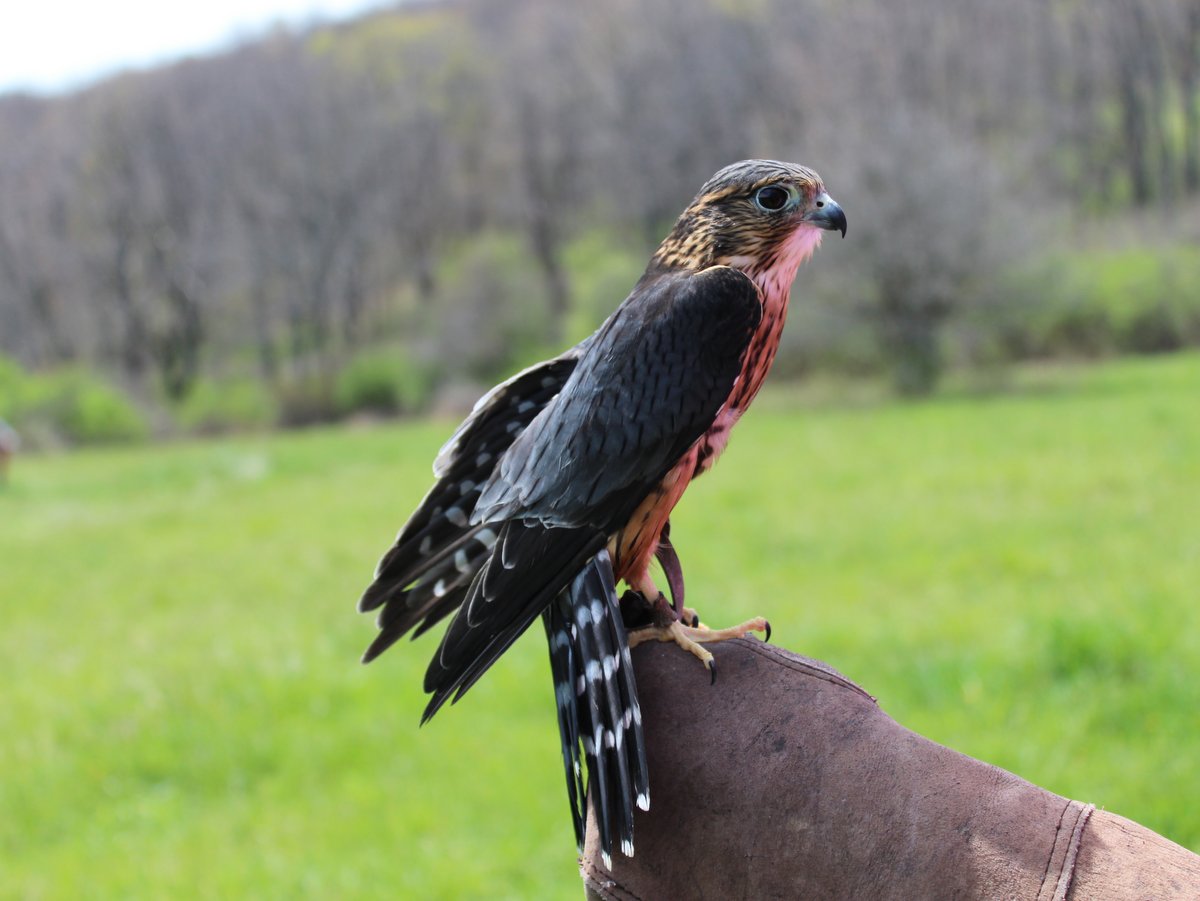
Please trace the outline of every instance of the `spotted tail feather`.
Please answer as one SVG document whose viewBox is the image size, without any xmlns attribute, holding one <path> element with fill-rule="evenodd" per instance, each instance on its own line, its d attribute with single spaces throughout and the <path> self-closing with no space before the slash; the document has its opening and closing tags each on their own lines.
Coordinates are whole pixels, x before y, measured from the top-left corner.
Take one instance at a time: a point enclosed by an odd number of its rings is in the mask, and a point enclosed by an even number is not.
<svg viewBox="0 0 1200 901">
<path fill-rule="evenodd" d="M 577 843 L 582 850 L 586 807 L 582 764 L 587 768 L 587 791 L 592 793 L 602 853 L 608 861 L 617 842 L 626 856 L 633 856 L 633 805 L 649 808 L 648 777 L 641 720 L 632 665 L 615 591 L 614 577 L 607 550 L 601 550 L 542 615 L 548 639 L 568 793 Z"/>
</svg>

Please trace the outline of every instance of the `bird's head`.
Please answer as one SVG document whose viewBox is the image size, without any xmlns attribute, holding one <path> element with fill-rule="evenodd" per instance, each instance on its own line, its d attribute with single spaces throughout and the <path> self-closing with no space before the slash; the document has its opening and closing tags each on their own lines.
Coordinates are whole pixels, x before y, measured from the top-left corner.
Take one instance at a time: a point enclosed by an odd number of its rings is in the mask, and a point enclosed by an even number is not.
<svg viewBox="0 0 1200 901">
<path fill-rule="evenodd" d="M 726 166 L 707 181 L 679 219 L 652 259 L 651 268 L 662 270 L 699 270 L 715 265 L 728 265 L 755 277 L 768 273 L 790 282 L 797 268 L 818 246 L 825 230 L 846 232 L 846 218 L 840 206 L 829 196 L 819 175 L 811 169 L 793 163 L 765 160 L 746 160 Z"/>
</svg>

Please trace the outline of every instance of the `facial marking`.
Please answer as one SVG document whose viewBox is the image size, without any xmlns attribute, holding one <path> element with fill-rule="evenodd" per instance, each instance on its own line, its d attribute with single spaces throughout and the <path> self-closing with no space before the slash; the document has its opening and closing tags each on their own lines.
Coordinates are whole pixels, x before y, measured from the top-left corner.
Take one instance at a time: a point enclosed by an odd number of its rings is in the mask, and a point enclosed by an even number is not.
<svg viewBox="0 0 1200 901">
<path fill-rule="evenodd" d="M 789 260 L 793 253 L 781 250 L 797 230 L 810 231 L 798 223 L 798 218 L 823 188 L 818 174 L 805 167 L 776 161 L 751 160 L 733 164 L 720 171 L 704 185 L 655 254 L 649 271 L 668 269 L 687 269 L 698 271 L 713 265 L 727 265 L 747 272 L 764 269 L 770 259 Z M 780 198 L 772 194 L 766 207 L 758 201 L 759 191 L 770 187 L 780 187 L 791 199 L 776 209 L 770 209 Z"/>
</svg>

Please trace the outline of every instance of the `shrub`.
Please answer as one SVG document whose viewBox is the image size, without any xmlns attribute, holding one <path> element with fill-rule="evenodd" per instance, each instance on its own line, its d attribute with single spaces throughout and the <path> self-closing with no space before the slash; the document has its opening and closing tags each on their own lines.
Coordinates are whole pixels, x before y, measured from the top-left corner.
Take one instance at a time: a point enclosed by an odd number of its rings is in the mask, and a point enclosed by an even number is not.
<svg viewBox="0 0 1200 901">
<path fill-rule="evenodd" d="M 1120 250 L 1096 249 L 1054 254 L 1032 267 L 1015 288 L 1026 301 L 1014 307 L 1009 323 L 1010 345 L 1019 356 L 1095 356 L 1114 353 L 1150 353 L 1168 351 L 1200 343 L 1200 253 L 1194 247 L 1131 247 Z"/>
<path fill-rule="evenodd" d="M 343 414 L 366 412 L 388 415 L 419 412 L 428 406 L 436 378 L 431 367 L 418 361 L 412 353 L 401 349 L 386 349 L 382 348 L 362 353 L 351 360 L 340 372 L 335 385 L 334 396 L 338 411 Z"/>
<path fill-rule="evenodd" d="M 1157 302 L 1133 314 L 1125 325 L 1119 337 L 1120 345 L 1135 353 L 1154 353 L 1176 350 L 1186 345 L 1185 324 L 1183 317 L 1167 303 Z"/>
<path fill-rule="evenodd" d="M 177 421 L 186 431 L 204 434 L 216 434 L 270 427 L 278 416 L 275 400 L 262 383 L 248 379 L 223 382 L 204 381 L 197 384 L 188 397 L 176 410 Z"/>
<path fill-rule="evenodd" d="M 99 444 L 129 442 L 143 440 L 151 433 L 147 419 L 135 403 L 119 390 L 95 374 L 79 369 L 69 369 L 50 374 L 27 375 L 20 389 L 14 425 L 23 431 L 38 436 L 38 443 Z"/>
<path fill-rule="evenodd" d="M 323 376 L 296 376 L 283 384 L 278 390 L 278 423 L 285 427 L 297 427 L 332 421 L 339 415 L 331 381 Z"/>
<path fill-rule="evenodd" d="M 14 361 L 4 355 L 0 355 L 0 418 L 15 419 L 18 414 L 24 389 L 24 384 L 28 377 L 20 366 Z"/>
<path fill-rule="evenodd" d="M 110 443 L 143 440 L 149 435 L 150 430 L 146 419 L 138 408 L 120 392 L 108 385 L 82 377 L 68 384 L 61 420 L 68 439 L 79 444 Z"/>
<path fill-rule="evenodd" d="M 1050 303 L 1034 328 L 1035 336 L 1030 343 L 1038 356 L 1067 357 L 1097 357 L 1111 353 L 1116 345 L 1113 327 L 1107 312 L 1101 307 L 1083 302 L 1068 302 Z"/>
</svg>

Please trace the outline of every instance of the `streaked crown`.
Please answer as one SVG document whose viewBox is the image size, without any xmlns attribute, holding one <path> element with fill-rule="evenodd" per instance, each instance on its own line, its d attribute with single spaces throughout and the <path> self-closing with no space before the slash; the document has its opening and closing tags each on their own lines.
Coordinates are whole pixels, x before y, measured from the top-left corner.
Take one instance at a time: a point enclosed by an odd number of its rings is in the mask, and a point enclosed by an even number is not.
<svg viewBox="0 0 1200 901">
<path fill-rule="evenodd" d="M 829 224 L 814 219 L 827 199 L 841 216 L 841 212 L 826 193 L 820 176 L 812 169 L 793 163 L 756 159 L 737 162 L 723 168 L 709 179 L 682 214 L 651 260 L 650 270 L 689 269 L 695 271 L 714 265 L 730 265 L 745 269 L 766 265 L 772 255 L 799 227 L 831 228 Z"/>
</svg>

